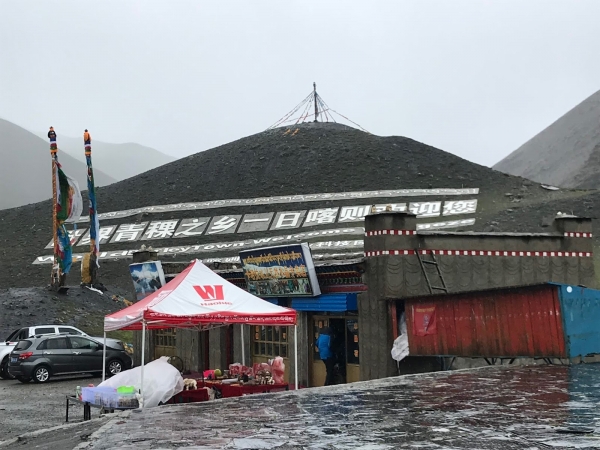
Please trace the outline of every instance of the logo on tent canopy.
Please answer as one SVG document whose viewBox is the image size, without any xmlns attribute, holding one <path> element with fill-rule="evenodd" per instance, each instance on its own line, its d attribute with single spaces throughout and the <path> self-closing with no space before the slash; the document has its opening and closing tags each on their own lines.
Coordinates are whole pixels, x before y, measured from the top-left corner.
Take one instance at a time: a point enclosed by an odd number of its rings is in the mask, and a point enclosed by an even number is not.
<svg viewBox="0 0 600 450">
<path fill-rule="evenodd" d="M 193 286 L 193 287 L 200 297 L 205 301 L 209 301 L 224 300 L 223 285 L 206 285 L 202 286 Z"/>
</svg>

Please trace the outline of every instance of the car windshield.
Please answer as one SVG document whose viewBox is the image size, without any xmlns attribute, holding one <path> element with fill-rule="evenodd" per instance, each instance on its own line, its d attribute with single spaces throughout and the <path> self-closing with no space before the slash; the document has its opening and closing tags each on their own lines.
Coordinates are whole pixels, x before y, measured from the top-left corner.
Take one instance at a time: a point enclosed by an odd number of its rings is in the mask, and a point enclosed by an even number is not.
<svg viewBox="0 0 600 450">
<path fill-rule="evenodd" d="M 28 349 L 32 344 L 32 342 L 28 340 L 22 340 L 20 341 L 19 341 L 14 349 L 14 351 L 19 351 Z"/>
<path fill-rule="evenodd" d="M 16 330 L 10 334 L 5 340 L 7 342 L 15 340 L 17 333 L 18 335 L 19 330 Z"/>
</svg>

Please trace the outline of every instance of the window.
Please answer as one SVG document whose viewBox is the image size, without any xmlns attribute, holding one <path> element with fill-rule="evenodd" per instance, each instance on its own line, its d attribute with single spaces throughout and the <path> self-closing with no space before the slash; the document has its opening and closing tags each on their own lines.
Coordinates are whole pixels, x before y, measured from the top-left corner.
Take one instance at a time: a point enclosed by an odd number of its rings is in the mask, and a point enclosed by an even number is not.
<svg viewBox="0 0 600 450">
<path fill-rule="evenodd" d="M 164 329 L 156 330 L 155 335 L 155 346 L 172 347 L 176 347 L 176 328 L 170 328 L 168 329 Z"/>
<path fill-rule="evenodd" d="M 31 346 L 32 342 L 28 340 L 22 340 L 18 342 L 14 349 L 14 351 L 19 351 L 28 349 Z"/>
<path fill-rule="evenodd" d="M 264 356 L 272 358 L 278 356 L 285 358 L 288 358 L 288 348 L 287 327 L 271 326 L 253 326 L 253 337 L 252 351 L 254 356 Z"/>
<path fill-rule="evenodd" d="M 16 330 L 8 336 L 5 340 L 7 342 L 9 342 L 17 339 L 17 337 L 16 337 L 19 332 L 19 330 Z"/>
<path fill-rule="evenodd" d="M 27 339 L 29 337 L 29 329 L 27 328 L 21 329 L 18 335 L 17 340 Z"/>
<path fill-rule="evenodd" d="M 71 349 L 93 350 L 97 350 L 100 346 L 99 344 L 91 340 L 81 337 L 70 337 L 69 339 L 71 343 Z"/>
<path fill-rule="evenodd" d="M 56 329 L 53 327 L 46 327 L 44 328 L 35 328 L 34 333 L 35 336 L 39 335 L 54 334 L 56 333 Z"/>
<path fill-rule="evenodd" d="M 49 339 L 44 341 L 39 345 L 37 349 L 42 350 L 51 350 L 68 349 L 69 347 L 67 342 L 67 338 L 57 338 L 55 339 Z"/>
<path fill-rule="evenodd" d="M 60 327 L 58 328 L 59 334 L 63 334 L 74 335 L 80 336 L 82 333 L 77 330 L 73 328 L 67 327 Z"/>
</svg>

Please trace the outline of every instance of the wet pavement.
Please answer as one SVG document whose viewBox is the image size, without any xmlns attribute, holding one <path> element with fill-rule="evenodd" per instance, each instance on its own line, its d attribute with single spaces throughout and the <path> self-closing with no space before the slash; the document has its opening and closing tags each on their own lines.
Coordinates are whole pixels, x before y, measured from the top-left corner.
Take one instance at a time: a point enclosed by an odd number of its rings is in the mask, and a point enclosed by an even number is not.
<svg viewBox="0 0 600 450">
<path fill-rule="evenodd" d="M 374 450 L 402 448 L 438 449 L 514 449 L 573 448 L 600 448 L 600 386 L 600 364 L 569 366 L 493 367 L 474 370 L 415 375 L 347 385 L 253 396 L 187 405 L 167 406 L 121 414 L 80 444 L 77 449 L 364 449 Z"/>
<path fill-rule="evenodd" d="M 8 380 L 0 379 L 0 443 L 26 433 L 62 425 L 65 421 L 65 396 L 74 394 L 77 386 L 86 386 L 90 383 L 99 384 L 102 378 L 95 378 L 88 375 L 75 377 L 55 378 L 44 384 L 37 384 L 32 382 L 24 384 L 16 380 Z M 83 421 L 83 407 L 74 403 L 70 408 L 70 422 Z M 99 418 L 99 410 L 95 409 L 92 413 L 92 417 Z"/>
</svg>

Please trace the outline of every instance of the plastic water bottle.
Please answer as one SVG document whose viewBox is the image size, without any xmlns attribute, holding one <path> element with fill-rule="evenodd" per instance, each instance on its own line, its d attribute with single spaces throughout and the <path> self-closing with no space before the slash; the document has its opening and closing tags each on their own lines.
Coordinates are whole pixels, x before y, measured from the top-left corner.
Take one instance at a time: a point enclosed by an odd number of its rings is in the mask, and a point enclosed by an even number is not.
<svg viewBox="0 0 600 450">
<path fill-rule="evenodd" d="M 80 400 L 82 399 L 82 393 L 81 386 L 77 386 L 76 389 L 76 398 Z"/>
</svg>

